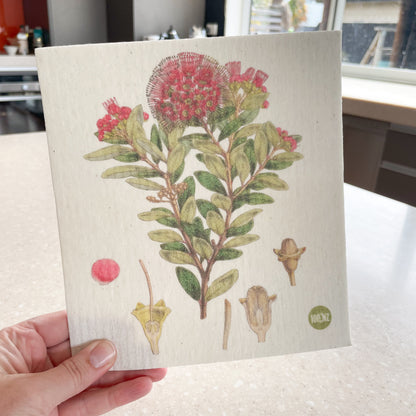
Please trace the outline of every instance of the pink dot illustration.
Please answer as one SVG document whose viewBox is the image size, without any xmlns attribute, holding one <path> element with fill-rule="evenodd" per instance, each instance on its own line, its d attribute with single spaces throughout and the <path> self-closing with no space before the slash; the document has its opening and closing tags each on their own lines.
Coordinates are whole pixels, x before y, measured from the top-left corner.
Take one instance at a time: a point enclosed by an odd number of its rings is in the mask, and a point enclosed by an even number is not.
<svg viewBox="0 0 416 416">
<path fill-rule="evenodd" d="M 111 259 L 98 259 L 93 265 L 91 271 L 92 277 L 102 285 L 107 284 L 111 282 L 117 278 L 120 272 L 120 268 L 117 262 Z"/>
</svg>

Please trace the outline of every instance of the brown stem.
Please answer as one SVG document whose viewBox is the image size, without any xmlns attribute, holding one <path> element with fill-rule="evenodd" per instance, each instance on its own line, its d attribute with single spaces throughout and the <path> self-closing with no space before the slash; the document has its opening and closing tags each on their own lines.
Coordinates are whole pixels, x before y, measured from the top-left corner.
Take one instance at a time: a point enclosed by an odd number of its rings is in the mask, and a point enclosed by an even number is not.
<svg viewBox="0 0 416 416">
<path fill-rule="evenodd" d="M 201 274 L 201 296 L 199 301 L 200 309 L 200 319 L 205 319 L 207 316 L 207 306 L 206 295 L 208 288 L 209 276 L 209 272 L 204 272 L 202 273 Z"/>
<path fill-rule="evenodd" d="M 224 309 L 225 307 L 224 314 L 224 323 L 223 344 L 223 349 L 227 351 L 228 345 L 228 340 L 230 331 L 231 321 L 231 303 L 227 300 L 229 299 L 225 299 L 224 302 Z"/>
<path fill-rule="evenodd" d="M 190 238 L 181 225 L 180 214 L 179 205 L 178 207 L 177 199 L 172 190 L 172 186 L 169 175 L 165 174 L 164 176 L 169 195 L 169 201 L 171 205 L 174 212 L 174 215 L 180 231 L 184 239 L 184 243 L 185 243 L 195 263 L 195 265 L 198 269 L 200 273 L 203 273 L 203 267 L 199 259 L 198 255 L 193 247 L 192 242 Z"/>
<path fill-rule="evenodd" d="M 149 308 L 150 312 L 150 319 L 152 322 L 152 313 L 154 302 L 153 297 L 153 293 L 151 284 L 150 277 L 146 268 L 142 260 L 140 259 L 139 258 L 139 262 L 142 268 L 145 275 L 149 292 L 150 302 Z"/>
<path fill-rule="evenodd" d="M 218 253 L 223 247 L 224 242 L 227 238 L 227 232 L 230 226 L 232 211 L 232 202 L 234 198 L 233 194 L 231 169 L 232 169 L 230 158 L 230 151 L 232 144 L 232 138 L 230 137 L 228 150 L 226 151 L 222 148 L 207 125 L 203 126 L 212 139 L 212 142 L 218 146 L 221 150 L 221 152 L 225 160 L 227 175 L 226 181 L 227 189 L 227 195 L 231 201 L 231 206 L 226 212 L 224 231 L 222 235 L 220 235 L 217 243 L 213 245 L 213 252 L 209 260 L 207 258 L 207 265 L 205 271 L 201 276 L 201 297 L 199 302 L 201 310 L 201 319 L 205 319 L 206 315 L 207 303 L 205 298 L 212 269 L 215 263 Z"/>
</svg>

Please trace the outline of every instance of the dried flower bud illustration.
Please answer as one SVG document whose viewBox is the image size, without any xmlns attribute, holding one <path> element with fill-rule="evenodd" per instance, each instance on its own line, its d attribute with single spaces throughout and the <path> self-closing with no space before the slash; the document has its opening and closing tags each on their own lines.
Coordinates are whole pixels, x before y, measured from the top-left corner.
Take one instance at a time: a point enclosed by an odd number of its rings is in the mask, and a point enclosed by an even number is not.
<svg viewBox="0 0 416 416">
<path fill-rule="evenodd" d="M 278 260 L 282 262 L 286 270 L 289 275 L 291 287 L 296 285 L 295 275 L 294 273 L 297 268 L 300 257 L 305 251 L 307 247 L 298 248 L 294 240 L 290 238 L 282 240 L 281 248 L 280 250 L 276 249 L 273 249 L 274 253 L 278 256 Z"/>
<path fill-rule="evenodd" d="M 165 303 L 163 299 L 159 300 L 156 304 L 153 304 L 153 294 L 149 275 L 142 261 L 139 260 L 141 266 L 145 274 L 148 286 L 150 298 L 150 304 L 146 306 L 139 302 L 136 307 L 131 313 L 138 319 L 142 326 L 146 337 L 150 344 L 152 353 L 156 355 L 159 354 L 158 340 L 160 339 L 163 323 L 171 311 L 170 308 L 166 307 Z"/>
<path fill-rule="evenodd" d="M 250 327 L 258 336 L 258 342 L 265 342 L 267 332 L 271 325 L 272 319 L 271 303 L 276 299 L 277 295 L 275 294 L 269 297 L 266 290 L 261 286 L 252 286 L 247 293 L 247 298 L 240 298 L 239 300 L 245 309 L 248 322 Z"/>
</svg>

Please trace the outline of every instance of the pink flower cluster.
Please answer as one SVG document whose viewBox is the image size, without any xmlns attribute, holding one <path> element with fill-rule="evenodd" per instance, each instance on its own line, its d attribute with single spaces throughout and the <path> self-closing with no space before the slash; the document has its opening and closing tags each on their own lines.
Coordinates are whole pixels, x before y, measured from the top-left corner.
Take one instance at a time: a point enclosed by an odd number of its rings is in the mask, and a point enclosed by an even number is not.
<svg viewBox="0 0 416 416">
<path fill-rule="evenodd" d="M 189 52 L 184 52 L 164 59 L 155 69 L 147 87 L 147 96 L 153 115 L 169 130 L 176 126 L 182 126 L 189 125 L 191 119 L 202 120 L 206 118 L 208 114 L 214 112 L 221 104 L 221 93 L 227 81 L 227 74 L 225 68 L 212 58 L 205 55 Z"/>
<path fill-rule="evenodd" d="M 276 129 L 279 135 L 284 141 L 289 143 L 291 147 L 290 146 L 290 151 L 293 152 L 297 147 L 297 143 L 295 139 L 291 136 L 289 136 L 287 131 L 286 130 L 282 130 L 280 127 L 276 128 Z"/>
<path fill-rule="evenodd" d="M 225 65 L 230 75 L 230 83 L 237 82 L 241 82 L 248 81 L 252 83 L 255 87 L 260 88 L 265 88 L 263 84 L 268 78 L 267 74 L 260 70 L 256 70 L 251 67 L 246 70 L 243 75 L 241 72 L 241 61 L 232 61 Z M 262 91 L 267 92 L 267 88 Z"/>
<path fill-rule="evenodd" d="M 233 61 L 226 64 L 225 66 L 228 71 L 230 75 L 229 82 L 232 83 L 238 83 L 249 82 L 256 88 L 261 90 L 261 92 L 265 93 L 267 92 L 267 88 L 264 84 L 268 77 L 266 73 L 260 70 L 256 70 L 252 67 L 248 68 L 242 75 L 241 70 L 241 61 Z M 269 103 L 266 99 L 263 103 L 263 108 L 268 108 Z"/>
<path fill-rule="evenodd" d="M 105 116 L 97 121 L 98 133 L 98 140 L 102 141 L 106 132 L 112 132 L 119 124 L 122 120 L 127 120 L 132 110 L 130 107 L 122 106 L 121 108 L 114 97 L 106 101 L 103 105 L 107 112 Z M 146 121 L 150 116 L 146 113 L 142 113 L 144 118 Z"/>
</svg>

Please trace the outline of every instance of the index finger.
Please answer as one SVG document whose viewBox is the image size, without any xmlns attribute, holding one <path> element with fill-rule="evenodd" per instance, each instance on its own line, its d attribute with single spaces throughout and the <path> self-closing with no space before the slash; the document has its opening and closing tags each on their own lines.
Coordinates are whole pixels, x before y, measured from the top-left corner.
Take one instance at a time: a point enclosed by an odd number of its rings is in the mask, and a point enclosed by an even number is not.
<svg viewBox="0 0 416 416">
<path fill-rule="evenodd" d="M 38 316 L 20 324 L 36 331 L 43 339 L 47 348 L 55 346 L 64 342 L 69 339 L 69 335 L 67 317 L 66 311 L 60 311 Z"/>
</svg>

